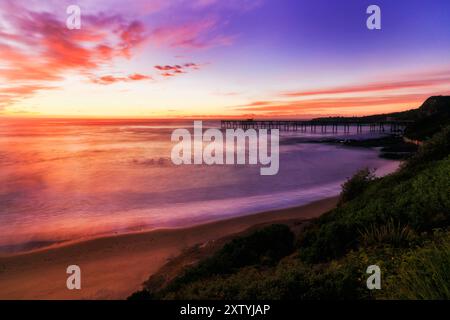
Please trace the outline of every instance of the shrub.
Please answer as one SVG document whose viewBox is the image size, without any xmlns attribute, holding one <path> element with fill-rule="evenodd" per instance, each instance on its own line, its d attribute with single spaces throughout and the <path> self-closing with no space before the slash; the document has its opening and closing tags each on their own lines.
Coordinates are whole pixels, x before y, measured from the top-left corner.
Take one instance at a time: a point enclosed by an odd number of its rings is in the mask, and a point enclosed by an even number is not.
<svg viewBox="0 0 450 320">
<path fill-rule="evenodd" d="M 374 172 L 366 168 L 359 171 L 352 177 L 345 182 L 342 186 L 342 190 L 339 201 L 340 205 L 352 200 L 361 194 L 367 187 L 370 182 L 375 179 Z"/>
<path fill-rule="evenodd" d="M 368 297 L 368 291 L 361 279 L 361 268 L 352 261 L 347 261 L 343 263 L 333 263 L 312 268 L 294 257 L 290 257 L 281 261 L 278 265 L 263 269 L 252 267 L 247 267 L 240 269 L 232 274 L 219 276 L 214 276 L 188 283 L 174 290 L 165 291 L 163 299 L 182 299 L 189 300 L 194 299 L 237 300 L 314 300 L 318 299 L 327 300 L 360 299 Z"/>
<path fill-rule="evenodd" d="M 150 292 L 144 289 L 139 291 L 138 291 L 131 294 L 127 299 L 128 300 L 151 300 L 152 298 L 152 296 Z"/>
<path fill-rule="evenodd" d="M 360 243 L 365 246 L 370 246 L 384 244 L 390 245 L 394 247 L 399 247 L 403 246 L 408 245 L 415 239 L 415 232 L 407 225 L 401 225 L 399 222 L 395 223 L 393 219 L 389 219 L 387 223 L 383 224 L 373 224 L 366 228 L 360 231 Z"/>
<path fill-rule="evenodd" d="M 418 151 L 416 155 L 411 158 L 408 162 L 406 162 L 404 167 L 407 169 L 413 167 L 419 166 L 427 163 L 431 161 L 435 161 L 443 159 L 449 155 L 450 151 L 450 126 L 448 126 L 433 136 L 433 138 L 428 141 L 421 146 Z"/>
<path fill-rule="evenodd" d="M 407 225 L 416 232 L 426 232 L 436 228 L 444 228 L 450 224 L 450 159 L 449 154 L 450 128 L 434 137 L 421 148 L 420 154 L 412 159 L 397 173 L 372 181 L 367 170 L 359 173 L 345 184 L 342 198 L 345 203 L 320 218 L 305 230 L 298 243 L 301 257 L 307 262 L 312 263 L 322 262 L 341 257 L 350 250 L 358 248 L 360 231 L 367 226 L 388 224 L 389 219 L 393 219 L 402 225 Z M 400 230 L 390 229 L 384 231 L 394 237 Z M 389 241 L 398 241 L 391 238 Z"/>
<path fill-rule="evenodd" d="M 234 272 L 240 268 L 253 265 L 264 266 L 270 266 L 275 264 L 282 258 L 290 254 L 294 251 L 294 235 L 286 225 L 275 224 L 254 232 L 248 236 L 237 238 L 228 243 L 220 250 L 211 257 L 204 260 L 197 265 L 186 270 L 183 274 L 167 286 L 168 290 L 173 290 L 176 288 L 198 280 L 212 276 L 219 275 L 229 274 Z"/>
<path fill-rule="evenodd" d="M 432 243 L 422 248 L 410 252 L 402 264 L 396 276 L 389 278 L 388 297 L 397 299 L 446 300 L 450 299 L 450 274 L 449 270 L 450 262 L 450 242 L 448 237 L 444 241 L 436 243 Z"/>
</svg>

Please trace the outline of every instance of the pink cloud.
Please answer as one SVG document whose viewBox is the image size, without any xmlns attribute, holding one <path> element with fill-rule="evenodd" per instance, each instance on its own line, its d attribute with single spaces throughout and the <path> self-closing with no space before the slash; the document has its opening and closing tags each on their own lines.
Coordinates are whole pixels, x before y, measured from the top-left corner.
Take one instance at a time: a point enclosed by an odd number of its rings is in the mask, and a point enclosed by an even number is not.
<svg viewBox="0 0 450 320">
<path fill-rule="evenodd" d="M 448 94 L 448 90 L 444 89 L 450 85 L 450 71 L 441 70 L 424 72 L 406 75 L 398 75 L 394 78 L 384 81 L 362 83 L 355 85 L 346 85 L 320 88 L 309 90 L 285 91 L 277 95 L 277 99 L 253 101 L 245 105 L 237 106 L 232 109 L 242 112 L 253 112 L 260 116 L 276 116 L 314 114 L 366 114 L 376 109 L 390 111 L 398 111 L 416 107 L 430 95 Z"/>
<path fill-rule="evenodd" d="M 107 64 L 111 64 L 115 58 L 130 58 L 134 49 L 144 43 L 147 37 L 146 31 L 142 23 L 138 21 L 127 21 L 123 16 L 102 14 L 94 15 L 87 15 L 83 17 L 83 27 L 79 30 L 69 30 L 60 16 L 47 12 L 34 12 L 10 3 L 1 9 L 2 17 L 6 17 L 9 26 L 8 30 L 0 30 L 0 78 L 7 82 L 12 94 L 16 95 L 12 98 L 0 97 L 0 102 L 3 106 L 29 96 L 36 90 L 25 90 L 29 88 L 56 88 L 43 83 L 59 81 L 69 72 L 75 71 L 84 74 L 89 74 Z M 12 89 L 22 87 L 24 91 Z"/>
<path fill-rule="evenodd" d="M 440 85 L 448 85 L 450 82 L 450 71 L 436 75 L 433 73 L 426 73 L 419 76 L 419 79 L 413 80 L 404 80 L 391 81 L 368 83 L 360 85 L 350 85 L 337 87 L 323 88 L 312 90 L 293 91 L 282 93 L 283 96 L 290 97 L 303 97 L 321 95 L 347 94 L 376 92 L 397 90 L 419 88 L 425 88 Z"/>
<path fill-rule="evenodd" d="M 54 90 L 68 75 L 77 74 L 85 76 L 92 82 L 104 84 L 136 81 L 150 79 L 150 75 L 110 76 L 97 76 L 101 73 L 123 74 L 123 70 L 113 71 L 117 59 L 132 59 L 136 54 L 137 50 L 148 44 L 164 47 L 164 49 L 204 49 L 232 44 L 237 36 L 225 33 L 223 13 L 238 13 L 257 6 L 260 0 L 231 0 L 227 1 L 211 0 L 186 0 L 174 1 L 156 0 L 124 2 L 120 0 L 101 1 L 79 0 L 75 2 L 82 7 L 82 30 L 68 30 L 65 25 L 67 5 L 74 4 L 69 0 L 49 0 L 44 2 L 39 0 L 2 0 L 0 11 L 0 79 L 0 83 L 8 83 L 3 87 L 11 90 L 11 94 L 0 94 L 0 105 L 5 106 L 31 96 L 39 90 Z M 162 77 L 171 77 L 200 69 L 199 65 L 192 63 L 186 63 L 167 70 L 157 70 Z M 23 86 L 23 90 L 15 90 Z"/>
<path fill-rule="evenodd" d="M 0 108 L 12 103 L 16 102 L 20 99 L 24 97 L 28 97 L 34 94 L 39 91 L 44 90 L 49 90 L 54 89 L 54 87 L 41 85 L 34 85 L 31 84 L 27 85 L 9 86 L 5 88 L 0 88 Z"/>
<path fill-rule="evenodd" d="M 182 24 L 168 25 L 156 28 L 151 33 L 151 40 L 158 45 L 164 46 L 193 49 L 202 49 L 232 44 L 236 36 L 215 35 L 213 31 L 218 27 L 218 19 L 212 18 L 209 18 L 198 21 L 193 21 Z"/>
<path fill-rule="evenodd" d="M 166 77 L 172 77 L 176 75 L 186 73 L 189 69 L 198 70 L 200 69 L 200 65 L 199 65 L 195 63 L 185 63 L 181 65 L 157 65 L 153 67 L 161 72 L 161 76 Z"/>
<path fill-rule="evenodd" d="M 128 79 L 134 81 L 138 81 L 143 80 L 152 79 L 151 77 L 146 75 L 135 73 L 136 74 L 132 74 L 128 76 Z"/>
<path fill-rule="evenodd" d="M 125 76 L 118 77 L 118 76 L 107 75 L 95 78 L 92 78 L 91 81 L 98 84 L 106 85 L 113 84 L 119 82 L 125 82 L 136 81 L 149 80 L 153 78 L 149 76 L 137 73 L 133 74 L 131 74 L 125 77 Z"/>
</svg>

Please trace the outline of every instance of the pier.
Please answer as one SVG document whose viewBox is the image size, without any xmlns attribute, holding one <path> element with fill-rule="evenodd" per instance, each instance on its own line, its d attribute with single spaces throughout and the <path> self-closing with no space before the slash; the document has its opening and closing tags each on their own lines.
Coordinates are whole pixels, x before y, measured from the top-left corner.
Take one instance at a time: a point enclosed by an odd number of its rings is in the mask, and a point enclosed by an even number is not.
<svg viewBox="0 0 450 320">
<path fill-rule="evenodd" d="M 250 129 L 277 129 L 281 131 L 288 131 L 309 132 L 314 133 L 318 132 L 325 133 L 337 133 L 341 132 L 345 133 L 349 133 L 352 126 L 355 127 L 358 133 L 362 133 L 364 128 L 368 128 L 370 132 L 376 132 L 380 133 L 387 132 L 401 134 L 403 133 L 407 125 L 411 123 L 411 121 L 401 121 L 394 120 L 376 121 L 352 120 L 344 118 L 340 120 L 316 119 L 318 120 L 255 120 L 251 119 L 245 120 L 221 120 L 221 129 L 241 129 L 245 130 Z"/>
</svg>

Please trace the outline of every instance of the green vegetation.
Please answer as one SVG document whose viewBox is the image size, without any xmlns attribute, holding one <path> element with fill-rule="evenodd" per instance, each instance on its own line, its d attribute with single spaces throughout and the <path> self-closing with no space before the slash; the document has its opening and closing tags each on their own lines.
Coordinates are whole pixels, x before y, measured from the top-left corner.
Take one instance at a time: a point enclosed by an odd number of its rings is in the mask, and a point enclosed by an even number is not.
<svg viewBox="0 0 450 320">
<path fill-rule="evenodd" d="M 260 230 L 258 230 L 246 237 L 237 238 L 228 243 L 220 250 L 211 257 L 204 260 L 194 267 L 186 270 L 183 275 L 175 279 L 168 287 L 165 292 L 175 291 L 187 284 L 208 277 L 213 277 L 230 274 L 244 267 L 256 265 L 261 266 L 273 266 L 282 258 L 294 252 L 294 235 L 287 226 L 275 224 Z M 146 290 L 133 294 L 132 298 L 135 299 L 150 297 L 150 293 Z"/>
<path fill-rule="evenodd" d="M 382 178 L 375 178 L 369 170 L 362 170 L 344 184 L 339 204 L 336 208 L 310 223 L 296 240 L 287 226 L 275 225 L 258 231 L 246 237 L 235 239 L 211 257 L 190 268 L 161 290 L 150 292 L 147 288 L 130 298 L 167 299 L 450 299 L 450 120 L 445 127 L 441 127 L 442 123 L 430 131 L 420 129 L 421 134 L 440 128 L 432 138 L 425 141 L 414 156 L 407 160 L 397 172 Z M 369 291 L 366 287 L 366 267 L 374 264 L 380 266 L 382 273 L 382 290 Z M 434 114 L 433 108 L 441 108 L 439 103 L 427 100 L 425 109 Z"/>
<path fill-rule="evenodd" d="M 388 277 L 387 282 L 386 298 L 403 299 L 424 299 L 431 300 L 450 299 L 450 276 L 449 272 L 450 260 L 450 239 L 447 233 L 443 233 L 439 236 L 436 236 L 436 240 L 426 244 L 421 248 L 408 252 L 402 256 L 402 263 L 400 264 L 398 274 Z"/>
<path fill-rule="evenodd" d="M 269 266 L 278 262 L 281 258 L 290 254 L 294 251 L 294 235 L 286 225 L 272 225 L 268 227 L 257 231 L 246 237 L 237 238 L 228 243 L 224 247 L 211 257 L 201 262 L 194 268 L 188 269 L 183 276 L 177 279 L 172 285 L 179 286 L 185 283 L 199 279 L 206 276 L 211 276 L 223 274 L 229 274 L 244 267 L 254 265 Z"/>
<path fill-rule="evenodd" d="M 372 171 L 366 168 L 359 171 L 351 178 L 346 181 L 342 186 L 342 191 L 340 196 L 339 203 L 341 205 L 352 200 L 362 193 L 369 185 L 371 181 L 375 180 L 375 176 Z"/>
<path fill-rule="evenodd" d="M 363 246 L 376 246 L 379 244 L 387 244 L 394 247 L 398 247 L 407 246 L 413 242 L 416 237 L 416 234 L 413 229 L 408 226 L 409 225 L 404 226 L 399 223 L 395 223 L 391 218 L 386 224 L 373 224 L 366 228 L 360 232 L 360 241 Z"/>
<path fill-rule="evenodd" d="M 303 259 L 310 262 L 318 262 L 340 257 L 350 250 L 358 247 L 360 241 L 357 236 L 360 230 L 373 224 L 381 225 L 387 223 L 389 219 L 393 219 L 402 225 L 408 225 L 416 232 L 428 232 L 435 228 L 448 226 L 450 215 L 450 198 L 449 194 L 450 186 L 450 157 L 437 161 L 429 161 L 426 166 L 414 158 L 415 165 L 406 165 L 397 173 L 381 179 L 375 179 L 370 184 L 360 195 L 351 201 L 340 206 L 334 210 L 318 219 L 304 234 L 300 242 L 300 249 Z"/>
</svg>

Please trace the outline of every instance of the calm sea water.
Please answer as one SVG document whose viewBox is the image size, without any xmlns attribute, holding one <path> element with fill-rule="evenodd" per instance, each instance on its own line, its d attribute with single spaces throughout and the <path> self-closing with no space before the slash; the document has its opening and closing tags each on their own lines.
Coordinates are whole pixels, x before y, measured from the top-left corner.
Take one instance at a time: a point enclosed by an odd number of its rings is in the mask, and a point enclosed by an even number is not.
<svg viewBox="0 0 450 320">
<path fill-rule="evenodd" d="M 339 194 L 341 182 L 363 167 L 377 168 L 381 174 L 391 171 L 396 167 L 397 163 L 377 158 L 376 150 L 347 148 L 323 144 L 291 143 L 293 137 L 316 138 L 321 134 L 284 133 L 281 138 L 279 174 L 272 176 L 260 176 L 258 166 L 243 165 L 229 166 L 186 165 L 176 166 L 171 163 L 170 152 L 173 145 L 170 140 L 170 133 L 176 128 L 192 128 L 192 121 L 177 122 L 163 121 L 91 121 L 59 120 L 19 121 L 8 120 L 0 123 L 0 253 L 25 250 L 61 241 L 139 230 L 166 227 L 178 227 L 266 210 L 300 205 L 322 198 Z M 206 122 L 205 127 L 217 127 L 218 123 Z"/>
</svg>

